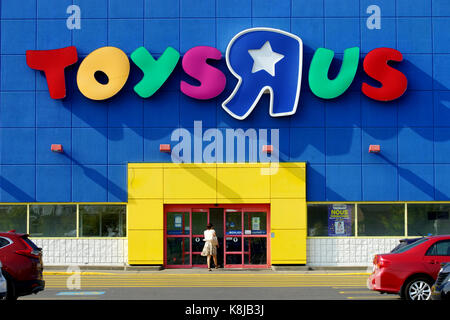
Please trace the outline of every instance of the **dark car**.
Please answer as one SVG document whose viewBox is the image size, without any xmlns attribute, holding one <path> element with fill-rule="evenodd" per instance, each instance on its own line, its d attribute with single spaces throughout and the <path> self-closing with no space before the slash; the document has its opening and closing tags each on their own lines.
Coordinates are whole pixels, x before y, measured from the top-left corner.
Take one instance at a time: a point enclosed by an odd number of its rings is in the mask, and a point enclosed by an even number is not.
<svg viewBox="0 0 450 320">
<path fill-rule="evenodd" d="M 441 268 L 439 273 L 437 279 L 432 288 L 432 294 L 431 298 L 434 300 L 450 300 L 450 263 L 445 263 L 447 264 L 442 264 L 442 268 Z"/>
<path fill-rule="evenodd" d="M 7 283 L 7 291 L 6 300 L 15 300 L 17 297 L 31 294 L 44 290 L 45 284 L 43 276 L 42 250 L 39 248 L 29 239 L 27 234 L 17 233 L 13 230 L 5 233 L 0 233 L 0 259 L 3 265 L 3 274 Z"/>
</svg>

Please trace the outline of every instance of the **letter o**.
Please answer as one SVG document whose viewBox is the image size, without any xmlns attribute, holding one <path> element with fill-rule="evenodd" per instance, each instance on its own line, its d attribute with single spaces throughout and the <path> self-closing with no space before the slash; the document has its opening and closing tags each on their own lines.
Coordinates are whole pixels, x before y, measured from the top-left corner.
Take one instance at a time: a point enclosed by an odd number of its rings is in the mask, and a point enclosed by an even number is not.
<svg viewBox="0 0 450 320">
<path fill-rule="evenodd" d="M 113 96 L 119 92 L 125 84 L 128 78 L 130 70 L 130 64 L 127 55 L 121 50 L 115 47 L 102 47 L 90 53 L 81 63 L 77 73 L 77 84 L 80 91 L 85 97 L 94 100 L 104 100 Z M 102 71 L 108 76 L 108 84 L 103 84 L 96 80 L 95 75 L 96 71 Z"/>
</svg>

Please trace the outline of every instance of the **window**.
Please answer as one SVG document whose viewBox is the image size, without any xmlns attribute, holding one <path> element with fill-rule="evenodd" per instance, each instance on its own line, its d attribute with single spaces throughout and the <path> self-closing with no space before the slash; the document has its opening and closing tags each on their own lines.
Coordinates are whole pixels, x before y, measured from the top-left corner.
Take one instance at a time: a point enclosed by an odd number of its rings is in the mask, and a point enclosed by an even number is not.
<svg viewBox="0 0 450 320">
<path fill-rule="evenodd" d="M 80 237 L 126 237 L 126 205 L 79 205 L 79 215 Z"/>
<path fill-rule="evenodd" d="M 428 250 L 426 254 L 428 256 L 450 256 L 450 241 L 448 240 L 444 240 L 446 241 L 440 241 L 431 246 Z"/>
<path fill-rule="evenodd" d="M 32 237 L 76 237 L 77 234 L 76 229 L 76 205 L 30 205 L 30 233 Z"/>
<path fill-rule="evenodd" d="M 2 248 L 8 245 L 9 243 L 10 245 L 10 241 L 8 239 L 4 238 L 1 237 L 0 240 L 0 248 Z"/>
<path fill-rule="evenodd" d="M 166 220 L 167 234 L 170 235 L 189 235 L 190 233 L 190 220 L 189 216 L 190 216 L 189 212 L 168 212 L 167 215 L 167 222 Z"/>
<path fill-rule="evenodd" d="M 27 233 L 27 205 L 0 205 L 0 232 L 6 232 L 10 230 L 15 230 L 19 233 Z"/>
<path fill-rule="evenodd" d="M 244 234 L 249 235 L 265 235 L 267 232 L 267 223 L 266 212 L 245 212 L 244 215 Z"/>
<path fill-rule="evenodd" d="M 309 204 L 307 208 L 307 214 L 308 236 L 314 237 L 315 236 L 354 236 L 354 204 Z"/>
<path fill-rule="evenodd" d="M 429 240 L 426 238 L 424 238 L 413 242 L 408 245 L 404 246 L 399 249 L 391 251 L 391 253 L 402 253 L 407 251 Z"/>
<path fill-rule="evenodd" d="M 435 235 L 450 234 L 450 221 L 449 216 L 450 208 L 450 204 L 408 204 L 408 235 L 411 236 L 420 235 L 429 235 L 427 234 Z"/>
<path fill-rule="evenodd" d="M 404 204 L 362 204 L 358 206 L 358 236 L 404 236 Z"/>
</svg>

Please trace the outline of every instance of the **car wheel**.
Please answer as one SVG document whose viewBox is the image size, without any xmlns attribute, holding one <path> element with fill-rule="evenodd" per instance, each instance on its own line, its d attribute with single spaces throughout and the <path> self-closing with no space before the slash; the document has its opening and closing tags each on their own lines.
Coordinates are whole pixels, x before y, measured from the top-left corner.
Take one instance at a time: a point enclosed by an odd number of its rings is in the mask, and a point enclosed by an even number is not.
<svg viewBox="0 0 450 320">
<path fill-rule="evenodd" d="M 432 285 L 428 279 L 424 278 L 416 278 L 409 281 L 405 288 L 404 295 L 404 297 L 408 300 L 430 300 L 431 296 L 431 287 Z"/>
<path fill-rule="evenodd" d="M 17 297 L 14 283 L 11 277 L 7 274 L 4 275 L 7 283 L 7 293 L 5 299 L 5 300 L 9 301 L 13 301 L 17 300 Z"/>
</svg>

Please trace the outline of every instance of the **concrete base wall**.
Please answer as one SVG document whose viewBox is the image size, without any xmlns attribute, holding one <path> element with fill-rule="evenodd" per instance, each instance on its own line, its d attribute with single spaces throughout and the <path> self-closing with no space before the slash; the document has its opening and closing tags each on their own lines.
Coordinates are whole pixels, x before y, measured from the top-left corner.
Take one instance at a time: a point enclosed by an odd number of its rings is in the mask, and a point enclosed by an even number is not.
<svg viewBox="0 0 450 320">
<path fill-rule="evenodd" d="M 31 238 L 35 244 L 43 249 L 43 260 L 44 266 L 59 265 L 57 266 L 70 265 L 85 265 L 100 266 L 104 265 L 113 266 L 123 266 L 127 264 L 128 258 L 128 239 L 42 239 L 44 238 L 34 239 Z"/>
<path fill-rule="evenodd" d="M 367 267 L 371 268 L 374 254 L 389 253 L 393 248 L 399 244 L 399 238 L 308 238 L 307 243 L 307 265 L 312 266 L 354 266 Z"/>
<path fill-rule="evenodd" d="M 43 261 L 45 266 L 61 266 L 73 264 L 81 266 L 122 266 L 127 265 L 128 259 L 128 239 L 40 239 L 32 239 L 39 247 L 43 248 Z M 373 256 L 378 253 L 387 253 L 399 243 L 399 238 L 307 238 L 307 266 L 340 267 L 366 267 L 371 268 L 372 264 Z"/>
</svg>

